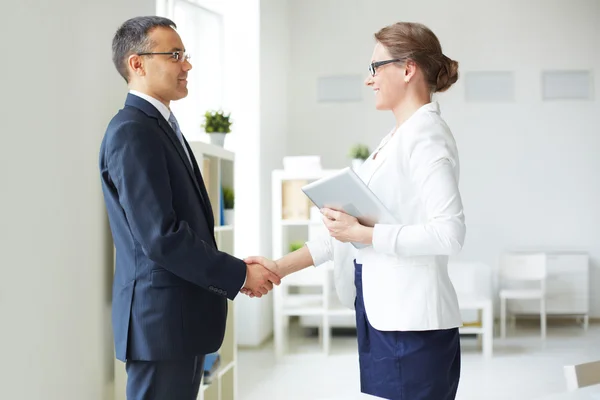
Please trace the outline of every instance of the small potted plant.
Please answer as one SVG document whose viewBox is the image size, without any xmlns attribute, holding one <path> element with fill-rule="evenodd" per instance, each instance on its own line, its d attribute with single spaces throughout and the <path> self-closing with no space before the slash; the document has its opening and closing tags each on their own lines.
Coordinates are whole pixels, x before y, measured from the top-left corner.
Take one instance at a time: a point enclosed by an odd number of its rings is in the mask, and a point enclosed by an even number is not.
<svg viewBox="0 0 600 400">
<path fill-rule="evenodd" d="M 352 161 L 352 167 L 355 171 L 360 167 L 365 160 L 369 157 L 370 153 L 369 148 L 365 145 L 360 143 L 353 146 L 350 150 L 349 155 Z"/>
<path fill-rule="evenodd" d="M 207 111 L 204 116 L 206 121 L 201 126 L 210 137 L 210 143 L 224 148 L 224 142 L 226 134 L 230 133 L 232 123 L 230 120 L 230 114 L 226 114 L 222 110 L 217 111 Z"/>
<path fill-rule="evenodd" d="M 289 251 L 292 252 L 296 251 L 296 250 L 300 249 L 304 246 L 304 242 L 300 241 L 296 241 L 289 244 Z"/>
<path fill-rule="evenodd" d="M 224 222 L 225 225 L 234 225 L 234 190 L 229 187 L 223 187 L 223 192 Z"/>
</svg>

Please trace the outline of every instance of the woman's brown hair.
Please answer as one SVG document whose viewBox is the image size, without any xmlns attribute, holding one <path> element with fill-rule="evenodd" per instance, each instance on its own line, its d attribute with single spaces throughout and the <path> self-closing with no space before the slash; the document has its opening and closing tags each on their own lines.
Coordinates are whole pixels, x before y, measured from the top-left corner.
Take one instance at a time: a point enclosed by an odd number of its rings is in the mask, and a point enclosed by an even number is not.
<svg viewBox="0 0 600 400">
<path fill-rule="evenodd" d="M 405 22 L 401 22 L 385 27 L 375 34 L 375 39 L 383 45 L 389 52 L 392 58 L 404 61 L 412 60 L 421 68 L 427 81 L 433 92 L 443 92 L 450 88 L 458 79 L 458 63 L 443 54 L 439 40 L 431 30 L 422 24 Z"/>
</svg>

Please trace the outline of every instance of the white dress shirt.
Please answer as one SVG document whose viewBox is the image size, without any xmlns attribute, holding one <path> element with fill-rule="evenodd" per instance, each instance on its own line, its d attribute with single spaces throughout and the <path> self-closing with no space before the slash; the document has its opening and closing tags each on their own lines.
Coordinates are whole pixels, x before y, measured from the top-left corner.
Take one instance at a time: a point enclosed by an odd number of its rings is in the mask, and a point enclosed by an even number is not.
<svg viewBox="0 0 600 400">
<path fill-rule="evenodd" d="M 366 312 L 372 326 L 380 330 L 421 330 L 444 329 L 460 326 L 461 320 L 456 295 L 447 273 L 448 256 L 460 251 L 466 235 L 462 203 L 458 187 L 459 169 L 458 153 L 452 133 L 441 117 L 438 103 L 432 102 L 421 107 L 394 132 L 382 140 L 376 159 L 369 158 L 357 172 L 360 177 L 398 220 L 399 224 L 375 224 L 373 231 L 372 246 L 357 250 L 350 245 L 331 238 L 310 241 L 306 243 L 316 266 L 330 260 L 334 260 L 336 289 L 341 301 L 349 307 L 353 307 L 355 295 L 353 259 L 362 262 L 363 293 Z"/>
<path fill-rule="evenodd" d="M 137 96 L 147 101 L 155 107 L 160 113 L 166 121 L 168 121 L 171 113 L 170 109 L 162 102 L 148 95 L 138 91 L 134 90 L 130 90 L 129 93 Z"/>
</svg>

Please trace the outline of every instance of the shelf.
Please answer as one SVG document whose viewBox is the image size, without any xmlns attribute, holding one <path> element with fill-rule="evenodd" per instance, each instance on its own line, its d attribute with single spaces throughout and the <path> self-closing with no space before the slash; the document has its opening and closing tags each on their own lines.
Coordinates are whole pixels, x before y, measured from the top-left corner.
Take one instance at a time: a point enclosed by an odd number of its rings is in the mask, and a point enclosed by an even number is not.
<svg viewBox="0 0 600 400">
<path fill-rule="evenodd" d="M 219 379 L 217 378 L 222 378 L 224 374 L 225 374 L 230 370 L 235 367 L 235 362 L 231 361 L 233 362 L 231 362 L 224 366 L 220 366 L 215 372 L 213 378 L 212 376 L 213 381 L 209 384 L 204 384 L 203 382 L 201 389 L 203 392 L 205 391 L 213 385 L 214 380 Z"/>
<path fill-rule="evenodd" d="M 198 162 L 213 211 L 213 216 L 216 223 L 214 227 L 214 237 L 219 250 L 231 254 L 235 252 L 235 234 L 236 227 L 232 225 L 221 225 L 222 217 L 223 187 L 235 188 L 235 154 L 229 150 L 201 141 L 191 141 L 190 146 Z M 229 299 L 225 334 L 221 346 L 218 351 L 220 358 L 220 364 L 211 377 L 211 382 L 207 384 L 202 384 L 199 393 L 198 400 L 236 400 L 236 382 L 234 378 L 237 374 L 237 366 L 236 362 L 237 356 L 235 336 L 235 308 Z"/>
<path fill-rule="evenodd" d="M 323 294 L 289 294 L 285 296 L 285 301 L 283 302 L 284 308 L 301 307 L 319 305 L 322 310 L 323 298 Z"/>
<path fill-rule="evenodd" d="M 215 233 L 218 232 L 233 232 L 233 226 L 231 225 L 225 225 L 221 226 L 215 226 L 214 229 Z"/>
<path fill-rule="evenodd" d="M 322 222 L 320 221 L 304 220 L 281 220 L 281 225 L 284 226 L 317 226 L 322 224 Z"/>
<path fill-rule="evenodd" d="M 286 296 L 283 306 L 283 314 L 286 315 L 296 316 L 307 315 L 323 315 L 324 310 L 323 301 L 323 295 L 319 294 L 314 295 L 306 294 L 295 294 Z"/>
<path fill-rule="evenodd" d="M 230 363 L 225 366 L 226 367 L 220 368 L 218 370 L 218 376 L 221 377 L 235 366 L 234 362 L 230 362 Z"/>
<path fill-rule="evenodd" d="M 330 308 L 327 312 L 328 315 L 333 316 L 351 316 L 355 315 L 355 310 L 347 308 L 343 306 L 338 307 Z"/>
<path fill-rule="evenodd" d="M 295 171 L 275 170 L 272 173 L 272 179 L 277 180 L 283 181 L 290 180 L 316 180 L 340 171 L 338 170 L 324 170 L 312 171 L 307 173 Z"/>
<path fill-rule="evenodd" d="M 459 333 L 462 334 L 481 334 L 485 333 L 483 328 L 469 327 L 460 327 L 459 329 Z"/>
<path fill-rule="evenodd" d="M 199 152 L 208 157 L 212 157 L 226 160 L 230 161 L 234 161 L 235 157 L 234 153 L 219 146 L 214 145 L 201 141 L 191 141 L 189 146 L 193 148 L 194 153 Z"/>
</svg>

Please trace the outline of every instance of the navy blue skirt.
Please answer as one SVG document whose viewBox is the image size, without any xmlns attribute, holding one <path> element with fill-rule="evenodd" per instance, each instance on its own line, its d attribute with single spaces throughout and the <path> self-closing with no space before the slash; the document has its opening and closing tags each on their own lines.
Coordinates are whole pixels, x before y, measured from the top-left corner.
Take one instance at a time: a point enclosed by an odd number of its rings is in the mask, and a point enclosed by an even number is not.
<svg viewBox="0 0 600 400">
<path fill-rule="evenodd" d="M 361 385 L 361 392 L 391 400 L 446 400 L 455 399 L 459 381 L 461 364 L 460 341 L 458 328 L 443 330 L 417 331 L 378 331 L 370 325 L 365 312 L 362 285 L 362 265 L 355 262 L 355 283 L 357 291 L 357 297 L 355 302 Z"/>
</svg>

